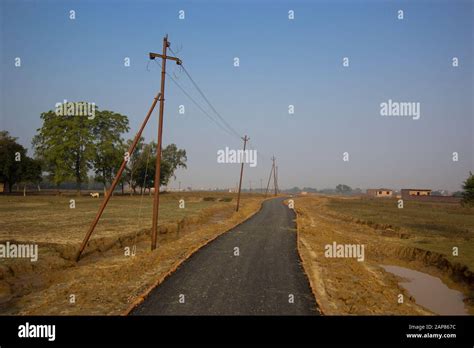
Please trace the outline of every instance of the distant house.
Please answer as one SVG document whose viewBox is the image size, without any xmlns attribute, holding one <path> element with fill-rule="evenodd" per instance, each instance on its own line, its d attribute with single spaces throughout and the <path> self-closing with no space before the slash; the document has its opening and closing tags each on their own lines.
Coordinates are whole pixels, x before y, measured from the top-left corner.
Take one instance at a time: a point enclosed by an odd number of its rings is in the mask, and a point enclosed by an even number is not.
<svg viewBox="0 0 474 348">
<path fill-rule="evenodd" d="M 406 200 L 410 200 L 422 202 L 428 202 L 451 203 L 460 203 L 461 197 L 448 196 L 438 195 L 435 191 L 432 195 L 432 190 L 428 189 L 402 189 L 401 192 L 402 199 Z"/>
<path fill-rule="evenodd" d="M 432 189 L 403 189 L 402 188 L 401 193 L 402 198 L 409 198 L 412 196 L 431 196 Z"/>
<path fill-rule="evenodd" d="M 393 190 L 385 188 L 381 188 L 377 189 L 367 189 L 367 195 L 371 197 L 392 197 L 393 193 Z"/>
<path fill-rule="evenodd" d="M 0 193 L 3 193 L 4 191 L 4 183 L 0 182 Z"/>
</svg>

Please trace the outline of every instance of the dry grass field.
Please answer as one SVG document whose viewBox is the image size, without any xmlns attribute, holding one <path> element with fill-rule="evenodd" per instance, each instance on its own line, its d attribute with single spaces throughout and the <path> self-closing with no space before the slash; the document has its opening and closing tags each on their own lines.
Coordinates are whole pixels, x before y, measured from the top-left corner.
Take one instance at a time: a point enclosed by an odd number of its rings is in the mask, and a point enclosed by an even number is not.
<svg viewBox="0 0 474 348">
<path fill-rule="evenodd" d="M 13 242 L 39 244 L 39 258 L 37 262 L 24 259 L 0 259 L 0 314 L 60 314 L 122 314 L 147 288 L 165 276 L 196 249 L 259 210 L 263 198 L 256 195 L 243 195 L 240 212 L 235 212 L 235 196 L 231 194 L 199 192 L 165 194 L 161 195 L 158 247 L 154 252 L 150 252 L 150 236 L 152 205 L 152 196 L 117 196 L 112 198 L 89 243 L 83 258 L 78 264 L 72 260 L 103 198 L 96 199 L 86 196 L 0 196 L 0 208 L 2 212 L 0 224 L 0 243 Z M 179 199 L 184 199 L 185 209 L 179 208 Z M 70 199 L 75 199 L 75 209 L 70 208 Z M 131 256 L 126 255 L 126 250 L 137 251 Z"/>
<path fill-rule="evenodd" d="M 76 196 L 72 194 L 57 196 L 0 196 L 0 208 L 2 212 L 2 224 L 0 228 L 0 240 L 14 239 L 24 241 L 33 241 L 37 243 L 55 243 L 64 244 L 81 242 L 103 199 L 102 194 L 99 199 L 94 199 L 88 196 Z M 138 195 L 132 196 L 115 196 L 110 200 L 104 213 L 94 233 L 94 238 L 101 237 L 115 237 L 150 228 L 153 202 L 153 197 L 147 194 L 143 196 Z M 159 215 L 161 225 L 171 222 L 175 222 L 187 217 L 199 215 L 202 210 L 211 207 L 225 207 L 230 203 L 221 201 L 227 199 L 233 199 L 232 195 L 205 193 L 200 194 L 186 193 L 178 194 L 173 193 L 160 195 L 161 205 Z M 186 209 L 179 209 L 179 199 L 184 199 Z M 75 200 L 75 209 L 70 209 L 70 200 Z"/>
<path fill-rule="evenodd" d="M 360 222 L 379 229 L 391 229 L 396 232 L 405 233 L 408 238 L 399 240 L 401 244 L 416 248 L 420 248 L 445 255 L 452 262 L 458 262 L 468 266 L 470 270 L 474 272 L 474 208 L 463 207 L 458 204 L 448 203 L 433 203 L 427 202 L 405 201 L 403 210 L 398 208 L 396 199 L 375 199 L 357 198 L 355 199 L 333 199 L 329 201 L 327 207 L 339 215 L 350 217 Z M 459 248 L 459 256 L 453 256 L 451 250 L 455 246 Z"/>
<path fill-rule="evenodd" d="M 298 219 L 299 247 L 305 269 L 310 279 L 319 304 L 325 314 L 430 314 L 429 310 L 418 305 L 406 291 L 398 286 L 401 279 L 383 270 L 379 265 L 396 265 L 420 271 L 438 277 L 451 288 L 462 292 L 465 297 L 465 307 L 473 315 L 474 287 L 473 281 L 474 221 L 474 210 L 451 204 L 405 202 L 404 209 L 398 209 L 396 200 L 334 197 L 324 196 L 308 196 L 295 198 L 295 203 Z M 325 246 L 334 242 L 341 244 L 365 244 L 365 262 L 347 258 L 325 258 Z M 400 293 L 404 294 L 405 300 L 403 304 L 397 303 L 397 297 Z M 459 247 L 459 256 L 452 256 L 453 245 Z"/>
</svg>

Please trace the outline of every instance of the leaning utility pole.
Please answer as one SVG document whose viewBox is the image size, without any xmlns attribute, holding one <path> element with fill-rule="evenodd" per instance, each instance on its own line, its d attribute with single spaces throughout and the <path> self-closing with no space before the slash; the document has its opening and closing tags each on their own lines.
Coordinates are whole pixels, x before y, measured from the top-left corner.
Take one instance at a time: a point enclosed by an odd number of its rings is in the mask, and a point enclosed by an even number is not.
<svg viewBox="0 0 474 348">
<path fill-rule="evenodd" d="M 117 185 L 125 167 L 135 148 L 148 121 L 157 103 L 160 98 L 160 92 L 154 99 L 152 104 L 144 120 L 131 145 L 128 150 L 116 175 L 108 191 L 105 195 L 104 199 L 84 239 L 76 256 L 76 262 L 79 261 L 82 254 L 98 222 L 101 217 L 104 210 L 116 186 Z"/>
<path fill-rule="evenodd" d="M 243 152 L 241 168 L 240 174 L 240 178 L 238 190 L 238 194 L 236 211 L 238 212 L 239 208 L 240 200 L 241 188 L 243 173 L 244 163 L 243 158 L 245 153 L 246 145 L 247 141 L 251 139 L 246 136 L 248 135 L 246 135 L 242 138 L 244 141 Z"/>
<path fill-rule="evenodd" d="M 158 137 L 156 155 L 157 153 L 155 170 L 154 191 L 153 211 L 152 224 L 152 235 L 151 250 L 156 249 L 157 237 L 157 231 L 159 207 L 160 172 L 162 143 L 163 119 L 165 95 L 165 87 L 166 65 L 167 59 L 174 60 L 179 65 L 181 65 L 181 60 L 176 57 L 167 56 L 167 49 L 170 45 L 167 35 L 163 38 L 163 45 L 162 54 L 154 53 L 149 53 L 149 57 L 152 61 L 156 58 L 162 58 L 161 85 L 161 93 L 159 115 Z"/>
</svg>

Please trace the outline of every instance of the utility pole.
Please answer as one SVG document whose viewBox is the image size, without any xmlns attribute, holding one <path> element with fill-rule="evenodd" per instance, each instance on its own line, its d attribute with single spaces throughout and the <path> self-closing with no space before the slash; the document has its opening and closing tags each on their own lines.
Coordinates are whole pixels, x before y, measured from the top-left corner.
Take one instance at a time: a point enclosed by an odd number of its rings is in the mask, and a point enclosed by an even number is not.
<svg viewBox="0 0 474 348">
<path fill-rule="evenodd" d="M 262 177 L 261 179 L 260 177 L 260 193 L 263 193 L 263 182 L 262 184 L 263 181 Z"/>
<path fill-rule="evenodd" d="M 265 195 L 265 199 L 268 193 L 270 183 L 272 175 L 274 171 L 275 167 L 274 163 L 275 159 L 274 155 L 272 158 L 272 166 L 269 177 L 266 190 Z"/>
<path fill-rule="evenodd" d="M 88 231 L 84 239 L 76 256 L 76 262 L 78 262 L 100 218 L 107 205 L 110 198 L 125 168 L 128 161 L 128 158 L 132 155 L 144 129 L 157 103 L 160 98 L 160 93 L 154 98 L 154 99 L 152 104 L 143 122 L 132 143 L 127 152 L 128 156 L 124 156 L 124 159 L 107 193 L 105 194 L 104 199 L 93 221 L 90 226 Z"/>
<path fill-rule="evenodd" d="M 245 156 L 242 156 L 242 161 L 241 165 L 240 178 L 238 190 L 238 194 L 236 211 L 238 212 L 239 208 L 240 200 L 241 188 L 243 173 L 244 164 L 243 157 Z M 244 141 L 243 152 L 245 155 L 246 144 L 248 140 L 250 140 L 251 139 L 246 136 L 248 135 L 246 135 L 242 138 Z"/>
<path fill-rule="evenodd" d="M 273 170 L 274 186 L 274 195 L 277 196 L 277 192 L 276 175 L 276 169 L 275 162 L 275 158 L 273 155 L 273 166 L 274 170 Z"/>
<path fill-rule="evenodd" d="M 181 65 L 181 60 L 175 57 L 167 56 L 167 50 L 170 45 L 168 41 L 168 36 L 166 35 L 163 39 L 163 43 L 162 54 L 154 53 L 149 53 L 149 57 L 152 61 L 156 58 L 162 58 L 161 85 L 161 93 L 159 115 L 158 135 L 157 148 L 156 152 L 157 156 L 155 169 L 154 192 L 152 225 L 152 233 L 151 250 L 156 249 L 157 237 L 157 231 L 159 207 L 160 170 L 162 142 L 163 122 L 164 105 L 165 97 L 166 60 L 174 60 L 179 65 Z"/>
<path fill-rule="evenodd" d="M 181 181 L 179 181 L 179 193 L 181 190 Z"/>
<path fill-rule="evenodd" d="M 278 181 L 278 166 L 276 166 L 276 190 L 278 194 L 280 191 Z"/>
</svg>

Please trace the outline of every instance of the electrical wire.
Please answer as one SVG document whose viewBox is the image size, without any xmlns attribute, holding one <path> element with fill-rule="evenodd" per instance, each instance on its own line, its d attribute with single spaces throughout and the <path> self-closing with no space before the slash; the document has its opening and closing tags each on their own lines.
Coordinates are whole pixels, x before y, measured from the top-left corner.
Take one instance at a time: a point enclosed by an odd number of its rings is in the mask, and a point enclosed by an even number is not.
<svg viewBox="0 0 474 348">
<path fill-rule="evenodd" d="M 204 114 L 207 117 L 214 123 L 223 131 L 229 135 L 232 136 L 233 134 L 223 126 L 215 119 L 197 102 L 178 82 L 174 77 L 167 72 L 166 73 L 166 74 L 180 90 L 184 93 L 186 97 L 190 99 L 193 104 L 201 110 Z M 160 63 L 155 60 L 156 63 L 161 67 Z"/>
<path fill-rule="evenodd" d="M 183 71 L 189 79 L 199 93 L 206 102 L 211 109 L 217 116 L 222 122 L 234 135 L 240 139 L 243 137 L 225 120 L 225 119 L 216 109 L 210 101 L 206 96 L 200 87 L 199 87 L 186 68 L 182 63 L 180 65 Z M 170 47 L 170 51 L 174 54 L 176 53 Z"/>
</svg>

